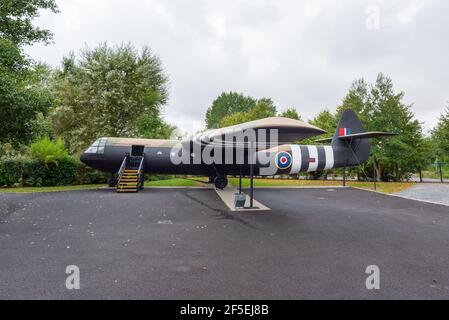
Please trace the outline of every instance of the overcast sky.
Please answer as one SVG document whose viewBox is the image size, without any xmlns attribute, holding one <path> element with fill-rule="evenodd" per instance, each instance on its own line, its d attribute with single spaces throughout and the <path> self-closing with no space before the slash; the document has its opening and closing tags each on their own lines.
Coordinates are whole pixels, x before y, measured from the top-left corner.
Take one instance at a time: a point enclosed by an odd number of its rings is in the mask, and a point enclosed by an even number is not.
<svg viewBox="0 0 449 320">
<path fill-rule="evenodd" d="M 449 70 L 448 66 L 449 48 L 449 0 L 328 1 L 266 0 L 243 1 L 132 0 L 56 0 L 61 11 L 58 15 L 45 13 L 36 21 L 38 25 L 51 29 L 55 34 L 55 44 L 47 46 L 36 45 L 28 50 L 32 58 L 57 66 L 70 51 L 77 51 L 87 45 L 91 47 L 105 41 L 112 45 L 130 41 L 137 47 L 148 46 L 159 56 L 170 79 L 170 100 L 164 111 L 166 120 L 185 131 L 192 132 L 203 129 L 205 111 L 222 91 L 238 91 L 256 98 L 271 97 L 280 111 L 294 106 L 306 121 L 325 108 L 335 111 L 354 79 L 362 77 L 373 82 L 380 71 L 393 78 L 396 90 L 405 92 L 405 102 L 413 105 L 412 110 L 428 129 L 433 127 L 449 100 Z"/>
</svg>

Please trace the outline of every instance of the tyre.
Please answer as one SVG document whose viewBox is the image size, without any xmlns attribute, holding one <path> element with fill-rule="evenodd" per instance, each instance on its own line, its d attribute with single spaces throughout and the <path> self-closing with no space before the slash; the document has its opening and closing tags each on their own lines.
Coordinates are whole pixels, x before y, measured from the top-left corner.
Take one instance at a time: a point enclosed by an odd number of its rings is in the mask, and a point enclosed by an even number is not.
<svg viewBox="0 0 449 320">
<path fill-rule="evenodd" d="M 228 184 L 228 180 L 226 176 L 217 176 L 216 178 L 215 176 L 214 183 L 216 188 L 222 190 L 226 188 Z"/>
</svg>

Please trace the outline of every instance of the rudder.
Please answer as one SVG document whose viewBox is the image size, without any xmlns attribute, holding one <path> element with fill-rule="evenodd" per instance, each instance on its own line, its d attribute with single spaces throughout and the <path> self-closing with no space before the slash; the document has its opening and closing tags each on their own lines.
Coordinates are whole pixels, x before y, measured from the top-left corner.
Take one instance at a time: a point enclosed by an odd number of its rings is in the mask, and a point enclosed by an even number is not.
<svg viewBox="0 0 449 320">
<path fill-rule="evenodd" d="M 358 165 L 368 160 L 371 152 L 371 147 L 369 139 L 342 139 L 340 138 L 349 135 L 364 133 L 365 131 L 362 124 L 354 111 L 350 109 L 346 109 L 342 114 L 340 121 L 335 134 L 332 140 L 332 146 L 336 155 L 337 162 L 335 165 L 336 167 Z"/>
</svg>

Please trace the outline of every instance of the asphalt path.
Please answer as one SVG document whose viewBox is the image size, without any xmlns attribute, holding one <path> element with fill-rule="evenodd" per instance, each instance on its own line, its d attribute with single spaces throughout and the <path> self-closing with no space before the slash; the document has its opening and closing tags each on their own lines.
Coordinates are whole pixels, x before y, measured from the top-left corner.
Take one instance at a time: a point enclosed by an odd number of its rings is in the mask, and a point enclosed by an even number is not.
<svg viewBox="0 0 449 320">
<path fill-rule="evenodd" d="M 449 207 L 351 189 L 256 189 L 256 198 L 273 210 L 265 212 L 230 212 L 212 189 L 147 189 L 137 194 L 118 194 L 110 189 L 32 194 L 0 194 L 0 299 L 300 299 L 429 299 L 449 297 Z M 372 265 L 378 266 L 380 273 L 380 290 L 366 289 L 366 268 Z M 66 267 L 76 265 L 80 271 L 80 290 L 66 289 Z"/>
<path fill-rule="evenodd" d="M 395 194 L 397 195 L 414 199 L 432 202 L 435 203 L 444 204 L 449 206 L 449 184 L 445 183 L 446 184 L 432 184 L 425 183 L 421 184 L 417 184 L 403 191 Z"/>
</svg>

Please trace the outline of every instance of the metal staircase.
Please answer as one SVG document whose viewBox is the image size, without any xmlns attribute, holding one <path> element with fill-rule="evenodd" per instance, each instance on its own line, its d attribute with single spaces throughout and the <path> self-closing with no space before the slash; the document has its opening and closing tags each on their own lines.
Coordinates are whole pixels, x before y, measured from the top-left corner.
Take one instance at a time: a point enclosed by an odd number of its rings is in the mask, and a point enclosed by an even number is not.
<svg viewBox="0 0 449 320">
<path fill-rule="evenodd" d="M 118 181 L 116 189 L 118 193 L 135 193 L 143 189 L 144 183 L 144 167 L 143 167 L 145 155 L 138 157 L 127 155 L 124 159 L 118 173 Z"/>
</svg>

